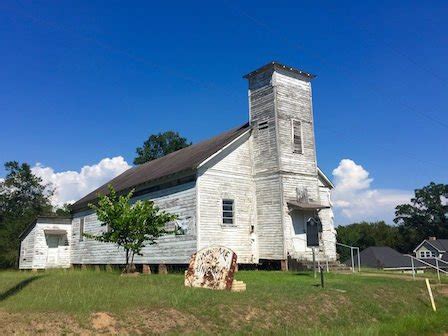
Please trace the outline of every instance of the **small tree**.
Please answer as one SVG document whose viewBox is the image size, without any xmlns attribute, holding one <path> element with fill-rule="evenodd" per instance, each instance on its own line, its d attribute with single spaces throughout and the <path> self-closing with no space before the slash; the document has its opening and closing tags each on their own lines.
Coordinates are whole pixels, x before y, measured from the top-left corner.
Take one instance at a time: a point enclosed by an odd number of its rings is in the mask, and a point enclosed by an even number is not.
<svg viewBox="0 0 448 336">
<path fill-rule="evenodd" d="M 95 210 L 98 218 L 102 222 L 102 226 L 106 226 L 106 230 L 100 235 L 83 234 L 87 237 L 98 241 L 115 243 L 120 247 L 124 248 L 126 255 L 126 260 L 125 273 L 134 272 L 134 255 L 144 255 L 140 252 L 147 244 L 152 245 L 157 243 L 157 239 L 161 236 L 173 232 L 165 230 L 166 224 L 171 221 L 175 220 L 177 216 L 160 210 L 152 201 L 141 201 L 131 204 L 130 200 L 133 194 L 133 190 L 126 195 L 118 196 L 113 187 L 109 185 L 109 195 L 103 195 L 99 196 L 98 205 L 89 204 L 90 207 Z"/>
</svg>

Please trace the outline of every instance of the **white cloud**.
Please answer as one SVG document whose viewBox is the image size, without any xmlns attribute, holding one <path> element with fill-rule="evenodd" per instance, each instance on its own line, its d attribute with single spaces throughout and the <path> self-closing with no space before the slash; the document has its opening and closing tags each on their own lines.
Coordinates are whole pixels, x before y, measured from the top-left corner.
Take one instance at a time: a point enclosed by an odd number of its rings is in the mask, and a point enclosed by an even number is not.
<svg viewBox="0 0 448 336">
<path fill-rule="evenodd" d="M 45 166 L 38 162 L 32 169 L 34 174 L 42 178 L 44 183 L 51 183 L 55 191 L 52 201 L 53 205 L 61 205 L 65 203 L 72 203 L 79 199 L 123 172 L 131 167 L 121 156 L 110 158 L 105 158 L 96 164 L 82 167 L 80 171 L 71 171 L 55 172 L 53 168 Z"/>
<path fill-rule="evenodd" d="M 336 224 L 349 224 L 354 222 L 366 220 L 367 221 L 384 220 L 388 223 L 392 223 L 395 207 L 399 204 L 408 203 L 413 193 L 406 190 L 388 189 L 375 189 L 371 187 L 374 178 L 369 178 L 369 172 L 352 160 L 343 158 L 340 162 L 338 167 L 333 170 L 335 188 L 332 195 L 335 208 L 335 220 Z"/>
</svg>

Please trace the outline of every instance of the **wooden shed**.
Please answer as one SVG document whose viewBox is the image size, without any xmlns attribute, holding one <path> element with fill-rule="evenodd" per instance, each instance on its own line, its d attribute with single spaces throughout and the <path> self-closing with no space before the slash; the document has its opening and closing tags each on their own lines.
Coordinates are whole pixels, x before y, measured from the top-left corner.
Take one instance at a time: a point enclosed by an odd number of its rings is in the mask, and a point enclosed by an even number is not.
<svg viewBox="0 0 448 336">
<path fill-rule="evenodd" d="M 40 216 L 35 219 L 20 236 L 20 246 L 19 269 L 37 269 L 60 268 L 66 268 L 70 267 L 70 256 L 71 226 L 71 217 L 66 217 Z"/>
</svg>

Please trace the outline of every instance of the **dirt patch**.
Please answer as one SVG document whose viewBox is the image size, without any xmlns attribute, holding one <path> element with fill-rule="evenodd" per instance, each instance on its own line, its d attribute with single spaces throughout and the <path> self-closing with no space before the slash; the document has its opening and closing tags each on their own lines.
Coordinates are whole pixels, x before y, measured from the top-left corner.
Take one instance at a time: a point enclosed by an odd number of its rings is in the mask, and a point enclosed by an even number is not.
<svg viewBox="0 0 448 336">
<path fill-rule="evenodd" d="M 194 315 L 179 311 L 173 308 L 160 308 L 162 309 L 148 310 L 139 310 L 129 315 L 126 319 L 126 324 L 133 326 L 130 334 L 158 334 L 173 333 L 177 331 L 183 334 L 197 333 L 203 330 L 204 325 Z"/>
<path fill-rule="evenodd" d="M 30 335 L 41 334 L 53 336 L 54 335 L 83 335 L 81 336 L 94 335 L 91 331 L 82 327 L 76 320 L 67 315 L 58 313 L 11 313 L 0 310 L 0 329 L 2 335 Z"/>
<path fill-rule="evenodd" d="M 437 287 L 437 291 L 440 295 L 444 296 L 448 296 L 448 286 L 446 285 L 441 285 Z"/>
<path fill-rule="evenodd" d="M 109 334 L 118 334 L 119 332 L 117 321 L 110 314 L 103 312 L 99 312 L 92 315 L 91 322 L 93 329 L 98 332 L 101 332 Z"/>
</svg>

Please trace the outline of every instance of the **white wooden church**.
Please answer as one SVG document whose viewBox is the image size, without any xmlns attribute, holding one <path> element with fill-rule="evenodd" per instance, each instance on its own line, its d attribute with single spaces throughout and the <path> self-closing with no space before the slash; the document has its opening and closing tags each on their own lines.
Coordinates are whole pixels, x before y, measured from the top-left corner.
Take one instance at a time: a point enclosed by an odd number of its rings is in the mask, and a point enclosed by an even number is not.
<svg viewBox="0 0 448 336">
<path fill-rule="evenodd" d="M 179 216 L 175 223 L 181 234 L 163 236 L 156 245 L 145 247 L 142 256 L 136 256 L 135 264 L 187 264 L 191 255 L 199 249 L 213 245 L 226 246 L 236 252 L 239 264 L 277 263 L 283 269 L 287 269 L 287 260 L 310 260 L 312 256 L 309 239 L 311 231 L 315 232 L 314 244 L 318 259 L 334 261 L 336 257 L 336 238 L 330 194 L 332 183 L 317 166 L 313 116 L 311 81 L 316 76 L 274 61 L 244 76 L 249 85 L 249 122 L 213 138 L 180 150 L 159 159 L 131 168 L 73 204 L 71 218 L 57 218 L 39 217 L 21 236 L 19 269 L 39 269 L 85 265 L 116 265 L 125 263 L 124 252 L 112 244 L 98 242 L 84 237 L 82 233 L 98 233 L 105 229 L 88 205 L 96 200 L 98 194 L 107 194 L 107 185 L 111 184 L 117 191 L 125 193 L 135 188 L 135 199 L 151 199 L 163 209 Z"/>
</svg>

